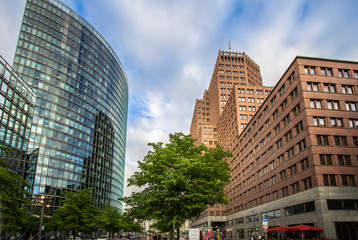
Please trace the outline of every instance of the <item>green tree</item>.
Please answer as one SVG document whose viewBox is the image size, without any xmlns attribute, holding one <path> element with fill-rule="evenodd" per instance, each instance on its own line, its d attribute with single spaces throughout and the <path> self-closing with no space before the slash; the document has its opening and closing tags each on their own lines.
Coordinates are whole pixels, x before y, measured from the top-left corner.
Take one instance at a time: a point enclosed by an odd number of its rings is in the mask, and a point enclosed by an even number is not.
<svg viewBox="0 0 358 240">
<path fill-rule="evenodd" d="M 76 192 L 65 192 L 64 195 L 66 197 L 63 203 L 63 207 L 59 208 L 54 211 L 53 217 L 50 224 L 52 226 L 57 225 L 57 231 L 61 231 L 70 229 L 72 232 L 74 240 L 79 232 L 85 234 L 89 234 L 98 231 L 100 225 L 103 225 L 102 211 L 96 207 L 91 193 L 91 189 L 86 189 Z"/>
<path fill-rule="evenodd" d="M 218 145 L 214 148 L 208 148 L 203 145 L 195 146 L 195 140 L 189 135 L 184 135 L 183 133 L 169 134 L 169 143 L 164 146 L 162 142 L 156 143 L 150 143 L 147 145 L 152 146 L 153 151 L 149 151 L 142 161 L 138 161 L 138 165 L 139 171 L 134 173 L 134 175 L 128 179 L 128 186 L 135 186 L 143 188 L 143 191 L 132 193 L 130 196 L 123 199 L 130 208 L 127 212 L 137 218 L 156 221 L 164 228 L 174 225 L 177 230 L 177 236 L 179 240 L 179 227 L 188 219 L 192 219 L 199 216 L 207 207 L 217 203 L 222 204 L 227 204 L 228 200 L 224 190 L 225 185 L 229 183 L 230 179 L 230 167 L 224 160 L 224 158 L 233 156 L 230 152 L 224 150 Z M 165 226 L 164 222 L 168 222 L 168 226 Z"/>
<path fill-rule="evenodd" d="M 122 215 L 118 209 L 112 206 L 107 206 L 103 212 L 103 227 L 105 231 L 111 233 L 112 239 L 113 237 L 113 233 L 121 231 L 120 230 L 120 223 L 122 219 Z"/>
<path fill-rule="evenodd" d="M 120 228 L 123 232 L 132 232 L 136 233 L 137 232 L 142 232 L 143 230 L 141 224 L 132 217 L 134 216 L 132 216 L 127 213 L 123 213 L 123 214 L 121 217 L 120 224 L 119 222 Z"/>
<path fill-rule="evenodd" d="M 23 233 L 23 231 L 27 229 L 32 218 L 25 206 L 30 203 L 30 194 L 26 190 L 29 186 L 22 176 L 15 171 L 11 169 L 11 167 L 5 160 L 0 158 L 0 205 L 1 209 L 0 214 L 0 236 L 2 229 L 8 232 L 16 232 Z M 0 151 L 9 154 L 13 151 L 11 148 L 1 145 L 0 146 Z"/>
</svg>

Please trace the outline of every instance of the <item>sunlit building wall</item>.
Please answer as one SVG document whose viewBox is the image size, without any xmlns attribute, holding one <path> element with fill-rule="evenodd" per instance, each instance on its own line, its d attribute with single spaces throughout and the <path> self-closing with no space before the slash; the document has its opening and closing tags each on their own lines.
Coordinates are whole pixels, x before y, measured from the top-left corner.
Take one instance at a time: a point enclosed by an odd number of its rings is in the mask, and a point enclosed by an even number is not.
<svg viewBox="0 0 358 240">
<path fill-rule="evenodd" d="M 190 130 L 192 137 L 196 139 L 196 145 L 203 144 L 208 147 L 215 147 L 218 143 L 227 149 L 231 144 L 231 140 L 237 138 L 245 128 L 254 115 L 271 91 L 272 87 L 263 86 L 259 65 L 254 62 L 245 52 L 219 50 L 211 79 L 208 89 L 204 91 L 203 99 L 196 99 Z M 191 226 L 206 229 L 213 228 L 217 230 L 223 229 L 226 221 L 225 210 L 225 206 L 217 204 L 202 213 L 198 219 L 193 220 Z M 235 113 L 222 120 L 228 102 L 236 100 L 240 104 L 237 104 Z M 219 136 L 220 125 L 223 122 L 234 122 L 236 126 L 231 128 L 229 134 Z"/>
<path fill-rule="evenodd" d="M 60 195 L 62 191 L 92 188 L 97 205 L 101 208 L 108 204 L 122 209 L 122 203 L 117 199 L 123 196 L 126 134 L 128 99 L 128 85 L 124 69 L 117 55 L 103 37 L 85 20 L 81 16 L 59 1 L 55 0 L 27 0 L 17 46 L 13 67 L 32 88 L 37 95 L 29 143 L 29 150 L 39 149 L 39 153 L 34 186 L 34 194 L 43 194 L 52 195 L 52 206 L 59 206 Z"/>
<path fill-rule="evenodd" d="M 229 121 L 231 116 L 236 116 L 238 101 L 232 95 L 222 114 L 218 129 L 219 141 L 234 154 L 229 160 L 232 178 L 226 189 L 230 202 L 225 211 L 227 218 L 226 227 L 227 239 L 246 239 L 252 234 L 265 234 L 262 227 L 263 217 L 267 218 L 269 227 L 286 226 L 293 226 L 301 224 L 322 228 L 324 230 L 310 234 L 311 238 L 328 239 L 355 239 L 357 235 L 358 219 L 357 213 L 358 207 L 358 158 L 358 62 L 306 57 L 296 57 L 277 83 L 271 93 L 239 136 L 231 137 L 230 133 L 238 124 L 234 121 Z M 274 233 L 270 233 L 273 238 L 280 237 Z"/>
</svg>

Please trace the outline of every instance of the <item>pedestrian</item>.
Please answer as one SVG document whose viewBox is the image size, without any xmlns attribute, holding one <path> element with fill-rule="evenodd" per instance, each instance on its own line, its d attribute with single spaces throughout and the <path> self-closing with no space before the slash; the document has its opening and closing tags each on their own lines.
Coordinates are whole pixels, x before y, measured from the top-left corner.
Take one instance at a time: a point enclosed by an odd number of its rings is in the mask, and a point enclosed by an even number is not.
<svg viewBox="0 0 358 240">
<path fill-rule="evenodd" d="M 153 240 L 158 240 L 156 233 L 153 237 Z"/>
</svg>

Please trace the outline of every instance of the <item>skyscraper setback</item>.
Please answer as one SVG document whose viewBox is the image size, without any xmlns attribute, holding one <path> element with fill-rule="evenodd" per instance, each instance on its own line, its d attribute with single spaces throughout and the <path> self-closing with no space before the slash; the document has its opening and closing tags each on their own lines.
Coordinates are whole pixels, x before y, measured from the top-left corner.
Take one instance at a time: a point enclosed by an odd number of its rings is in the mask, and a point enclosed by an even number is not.
<svg viewBox="0 0 358 240">
<path fill-rule="evenodd" d="M 238 137 L 247 125 L 250 120 L 272 90 L 272 87 L 266 87 L 262 85 L 262 79 L 259 66 L 244 52 L 223 51 L 219 50 L 208 90 L 205 90 L 203 98 L 196 101 L 190 131 L 192 137 L 197 139 L 197 144 L 203 143 L 209 147 L 214 147 L 219 143 L 218 130 L 218 126 L 222 114 L 228 101 L 232 101 L 231 95 L 233 95 L 233 91 L 237 91 L 238 99 L 240 104 L 236 106 L 236 114 L 229 117 L 226 121 L 233 121 L 238 125 L 229 131 L 231 138 Z M 225 210 L 222 205 L 217 207 L 208 209 L 202 216 L 202 222 L 203 226 L 222 226 L 225 222 Z M 224 138 L 222 138 L 220 144 L 226 147 Z"/>
<path fill-rule="evenodd" d="M 216 126 L 219 144 L 233 153 L 233 158 L 227 159 L 231 167 L 231 181 L 226 188 L 230 203 L 222 208 L 210 209 L 199 218 L 192 222 L 192 227 L 209 228 L 220 228 L 228 239 L 246 239 L 251 235 L 265 234 L 262 227 L 263 218 L 267 219 L 270 228 L 278 226 L 291 226 L 302 224 L 318 227 L 324 230 L 309 233 L 316 238 L 353 239 L 357 236 L 358 218 L 356 214 L 358 207 L 358 190 L 357 186 L 358 176 L 357 166 L 358 144 L 358 83 L 358 62 L 304 57 L 296 57 L 271 92 L 260 105 L 247 125 L 243 125 L 240 111 L 250 106 L 252 101 L 248 102 L 249 95 L 242 97 L 242 93 L 258 93 L 252 85 L 234 85 Z M 274 233 L 269 233 L 274 237 L 279 237 Z"/>
<path fill-rule="evenodd" d="M 75 190 L 93 187 L 94 198 L 98 207 L 103 208 L 106 204 L 121 208 L 121 203 L 118 199 L 123 195 L 128 96 L 128 85 L 124 69 L 119 59 L 113 50 L 103 37 L 83 18 L 61 2 L 56 0 L 28 0 L 26 4 L 14 61 L 13 67 L 27 84 L 31 87 L 37 96 L 35 104 L 28 151 L 38 149 L 38 158 L 34 183 L 34 195 L 43 194 L 52 195 L 52 205 L 56 207 L 60 204 L 60 192 L 66 190 Z"/>
</svg>

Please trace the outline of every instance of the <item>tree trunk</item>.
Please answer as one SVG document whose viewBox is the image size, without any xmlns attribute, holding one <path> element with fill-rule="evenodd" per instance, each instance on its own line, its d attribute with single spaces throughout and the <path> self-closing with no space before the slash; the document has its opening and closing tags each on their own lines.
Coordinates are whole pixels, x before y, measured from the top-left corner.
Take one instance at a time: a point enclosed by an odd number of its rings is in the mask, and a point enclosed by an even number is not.
<svg viewBox="0 0 358 240">
<path fill-rule="evenodd" d="M 178 223 L 176 227 L 177 235 L 177 240 L 180 240 L 180 226 Z"/>
<path fill-rule="evenodd" d="M 175 226 L 173 222 L 173 227 L 171 237 L 172 240 L 175 240 Z"/>
</svg>

